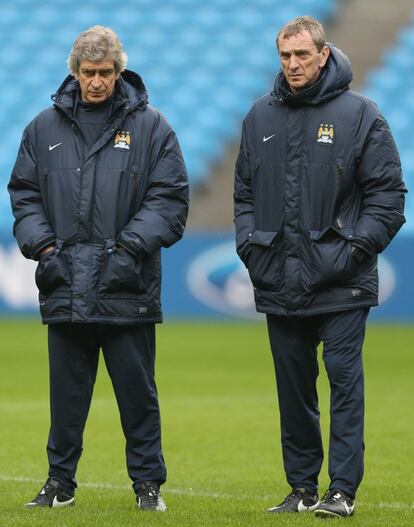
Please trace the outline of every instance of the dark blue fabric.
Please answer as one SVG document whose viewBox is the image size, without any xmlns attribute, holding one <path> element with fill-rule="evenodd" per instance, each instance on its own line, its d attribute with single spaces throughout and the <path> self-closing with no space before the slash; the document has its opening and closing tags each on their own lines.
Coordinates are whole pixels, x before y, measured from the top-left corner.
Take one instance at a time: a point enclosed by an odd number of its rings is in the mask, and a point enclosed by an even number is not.
<svg viewBox="0 0 414 527">
<path fill-rule="evenodd" d="M 113 102 L 113 95 L 103 103 L 98 104 L 86 103 L 81 100 L 81 94 L 78 92 L 76 96 L 74 115 L 79 125 L 80 130 L 87 145 L 86 152 L 91 148 L 96 141 L 99 135 L 106 125 L 108 117 L 111 113 L 111 109 Z"/>
<path fill-rule="evenodd" d="M 257 311 L 289 316 L 304 316 L 374 306 L 378 300 L 377 254 L 384 250 L 404 222 L 404 187 L 399 156 L 388 125 L 375 104 L 366 98 L 348 89 L 352 76 L 349 62 L 339 50 L 330 45 L 331 55 L 316 84 L 296 94 L 288 92 L 282 72 L 277 76 L 274 91 L 255 102 L 244 121 L 239 155 L 236 163 L 234 200 L 237 251 L 248 270 L 254 287 Z M 367 257 L 360 265 L 351 254 L 352 246 L 358 246 Z M 273 240 L 268 244 L 254 241 Z"/>
<path fill-rule="evenodd" d="M 73 488 L 77 485 L 75 476 L 78 462 L 82 452 L 82 438 L 85 424 L 88 414 L 97 371 L 100 347 L 112 382 L 120 413 L 122 426 L 126 440 L 126 456 L 128 473 L 132 481 L 149 480 L 163 484 L 166 479 L 166 469 L 161 446 L 161 433 L 160 416 L 156 386 L 154 378 L 155 346 L 155 331 L 154 324 L 129 327 L 68 323 L 49 325 L 50 402 L 51 406 L 51 425 L 47 448 L 49 464 L 49 476 L 59 481 L 67 488 Z"/>
<path fill-rule="evenodd" d="M 315 493 L 318 488 L 318 478 L 323 460 L 323 454 L 316 383 L 319 372 L 317 358 L 317 346 L 323 342 L 323 359 L 328 376 L 331 390 L 330 413 L 329 474 L 332 488 L 339 489 L 354 497 L 363 475 L 364 463 L 364 388 L 362 352 L 368 308 L 350 311 L 299 318 L 268 315 L 267 320 L 271 348 L 275 366 L 279 402 L 283 459 L 288 483 L 293 487 L 303 487 Z"/>
<path fill-rule="evenodd" d="M 126 70 L 117 83 L 107 122 L 91 148 L 87 146 L 77 121 L 75 109 L 79 84 L 71 75 L 66 79 L 54 97 L 54 106 L 40 113 L 25 129 L 9 186 L 15 220 L 14 233 L 23 255 L 40 261 L 36 274 L 42 319 L 46 323 L 76 322 L 126 325 L 162 321 L 160 299 L 161 277 L 161 247 L 169 247 L 182 237 L 188 211 L 188 180 L 185 166 L 176 135 L 162 115 L 147 103 L 147 94 L 141 77 Z M 40 256 L 40 249 L 55 243 L 57 250 L 46 256 Z"/>
</svg>

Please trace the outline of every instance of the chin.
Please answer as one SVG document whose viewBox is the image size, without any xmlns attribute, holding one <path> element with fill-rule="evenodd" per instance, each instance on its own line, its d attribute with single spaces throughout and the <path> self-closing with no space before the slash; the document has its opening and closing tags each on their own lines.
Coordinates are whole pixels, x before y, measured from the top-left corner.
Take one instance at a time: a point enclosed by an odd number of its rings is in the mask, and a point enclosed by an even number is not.
<svg viewBox="0 0 414 527">
<path fill-rule="evenodd" d="M 106 97 L 102 97 L 104 96 L 97 98 L 98 97 L 94 97 L 90 98 L 88 102 L 93 104 L 94 103 L 100 103 L 105 101 L 106 99 Z"/>
</svg>

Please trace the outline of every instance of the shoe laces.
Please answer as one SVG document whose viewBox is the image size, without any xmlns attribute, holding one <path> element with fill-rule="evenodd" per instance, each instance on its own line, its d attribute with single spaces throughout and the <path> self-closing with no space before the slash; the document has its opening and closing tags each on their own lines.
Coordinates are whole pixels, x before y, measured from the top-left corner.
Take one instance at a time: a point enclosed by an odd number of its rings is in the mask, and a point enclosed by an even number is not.
<svg viewBox="0 0 414 527">
<path fill-rule="evenodd" d="M 293 489 L 291 493 L 288 495 L 286 497 L 282 503 L 281 505 L 283 505 L 287 504 L 295 498 L 298 497 L 302 497 L 304 493 L 299 489 Z"/>
<path fill-rule="evenodd" d="M 56 491 L 58 487 L 58 483 L 54 480 L 52 478 L 48 478 L 44 486 L 41 490 L 41 492 L 44 491 L 44 494 L 48 494 L 52 491 Z"/>
<path fill-rule="evenodd" d="M 345 497 L 339 490 L 333 489 L 328 489 L 325 493 L 322 498 L 323 503 L 331 503 L 331 504 L 335 503 L 340 499 L 345 499 Z"/>
<path fill-rule="evenodd" d="M 146 483 L 144 493 L 149 502 L 156 504 L 157 504 L 159 498 L 160 492 L 159 487 L 155 484 L 150 483 Z"/>
</svg>

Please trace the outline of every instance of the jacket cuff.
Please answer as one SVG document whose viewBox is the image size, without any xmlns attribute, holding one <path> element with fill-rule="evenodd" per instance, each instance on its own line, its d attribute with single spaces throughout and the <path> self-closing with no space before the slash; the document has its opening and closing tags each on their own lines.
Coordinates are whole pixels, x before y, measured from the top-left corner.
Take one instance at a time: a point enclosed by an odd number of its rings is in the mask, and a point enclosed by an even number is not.
<svg viewBox="0 0 414 527">
<path fill-rule="evenodd" d="M 356 234 L 352 240 L 352 246 L 358 247 L 359 248 L 366 252 L 370 257 L 377 253 L 375 246 L 370 240 L 366 239 L 368 238 L 358 237 Z"/>
<path fill-rule="evenodd" d="M 31 256 L 32 259 L 37 261 L 39 260 L 40 252 L 46 247 L 51 245 L 55 245 L 56 241 L 55 237 L 50 236 L 49 238 L 45 239 L 43 239 L 39 244 L 35 245 L 32 251 Z"/>
<path fill-rule="evenodd" d="M 134 244 L 129 243 L 122 240 L 116 240 L 116 245 L 120 246 L 131 254 L 136 258 L 139 258 L 144 252 L 145 251 L 141 247 Z"/>
<path fill-rule="evenodd" d="M 371 256 L 366 250 L 358 245 L 353 243 L 352 246 L 351 252 L 351 256 L 360 264 L 369 259 Z"/>
</svg>

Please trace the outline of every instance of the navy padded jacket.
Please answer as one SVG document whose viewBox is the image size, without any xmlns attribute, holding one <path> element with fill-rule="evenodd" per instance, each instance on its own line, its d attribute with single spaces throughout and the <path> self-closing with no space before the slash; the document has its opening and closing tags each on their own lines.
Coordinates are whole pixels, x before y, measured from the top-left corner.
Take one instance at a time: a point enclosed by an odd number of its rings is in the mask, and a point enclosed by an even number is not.
<svg viewBox="0 0 414 527">
<path fill-rule="evenodd" d="M 244 121 L 240 150 L 236 165 L 235 180 L 235 219 L 237 252 L 248 269 L 254 287 L 256 306 L 259 312 L 288 316 L 304 316 L 376 305 L 378 300 L 377 254 L 385 248 L 405 221 L 403 213 L 405 188 L 403 183 L 399 156 L 388 125 L 374 103 L 365 97 L 349 90 L 352 75 L 349 59 L 339 50 L 330 45 L 331 53 L 326 66 L 315 84 L 295 95 L 290 93 L 282 72 L 277 75 L 273 92 L 257 100 Z M 361 264 L 350 254 L 354 245 L 368 257 Z"/>
<path fill-rule="evenodd" d="M 185 166 L 175 133 L 160 113 L 148 104 L 145 86 L 138 74 L 125 70 L 116 84 L 111 114 L 106 125 L 93 146 L 88 150 L 74 115 L 74 103 L 79 84 L 69 75 L 53 97 L 54 105 L 37 116 L 25 129 L 9 185 L 13 211 L 15 218 L 14 233 L 24 257 L 39 260 L 36 275 L 42 318 L 45 323 L 65 322 L 127 324 L 162 321 L 160 299 L 161 275 L 160 247 L 169 247 L 182 237 L 188 211 L 188 180 Z M 54 243 L 56 250 L 41 256 L 40 249 Z"/>
</svg>

